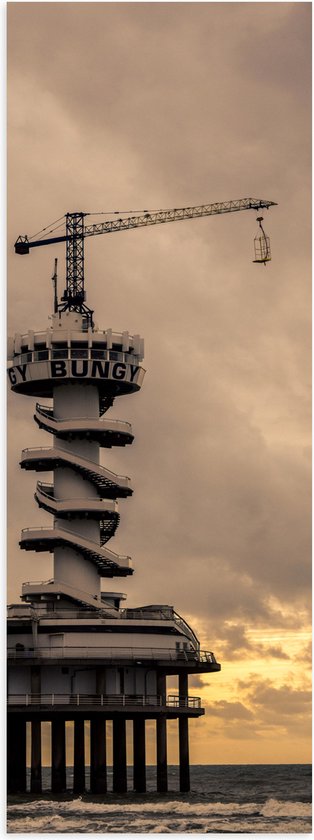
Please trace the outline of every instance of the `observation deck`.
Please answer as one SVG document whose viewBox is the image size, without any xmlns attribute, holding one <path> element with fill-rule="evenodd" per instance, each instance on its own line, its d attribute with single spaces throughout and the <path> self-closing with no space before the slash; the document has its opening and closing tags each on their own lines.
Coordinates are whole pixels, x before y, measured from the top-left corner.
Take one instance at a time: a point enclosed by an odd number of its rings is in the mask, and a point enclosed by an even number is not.
<svg viewBox="0 0 314 840">
<path fill-rule="evenodd" d="M 17 334 L 8 340 L 8 358 L 10 362 L 8 372 L 11 388 L 14 392 L 40 397 L 53 397 L 54 387 L 65 382 L 82 383 L 97 383 L 101 400 L 108 400 L 108 408 L 116 396 L 137 392 L 141 387 L 145 373 L 141 365 L 144 353 L 144 344 L 139 335 L 132 336 L 127 332 L 117 333 L 110 329 L 103 331 L 92 329 L 81 314 L 70 312 L 52 316 L 53 326 L 42 332 L 29 331 L 26 335 Z"/>
</svg>

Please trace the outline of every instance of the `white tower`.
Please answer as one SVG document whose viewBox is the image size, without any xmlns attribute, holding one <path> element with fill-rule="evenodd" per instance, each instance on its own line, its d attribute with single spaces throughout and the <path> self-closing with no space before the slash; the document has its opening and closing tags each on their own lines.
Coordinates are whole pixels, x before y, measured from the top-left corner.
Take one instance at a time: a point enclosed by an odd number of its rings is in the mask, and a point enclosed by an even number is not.
<svg viewBox="0 0 314 840">
<path fill-rule="evenodd" d="M 54 560 L 53 582 L 36 586 L 24 585 L 22 594 L 26 600 L 35 595 L 57 598 L 84 593 L 84 603 L 88 598 L 92 606 L 101 605 L 100 577 L 119 577 L 132 574 L 129 556 L 119 556 L 107 547 L 108 540 L 114 535 L 119 521 L 117 499 L 130 496 L 132 491 L 128 477 L 115 474 L 98 463 L 100 447 L 124 446 L 133 442 L 132 428 L 128 422 L 103 418 L 116 396 L 139 390 L 145 374 L 141 364 L 143 353 L 143 340 L 136 336 L 91 330 L 83 314 L 67 311 L 52 315 L 52 327 L 44 333 L 15 336 L 11 351 L 13 365 L 9 370 L 12 391 L 37 397 L 51 397 L 53 406 L 37 403 L 34 418 L 39 427 L 53 435 L 53 445 L 22 450 L 21 468 L 40 472 L 54 471 L 54 483 L 38 481 L 35 496 L 38 505 L 53 515 L 54 520 L 50 528 L 24 528 L 20 543 L 22 549 L 53 552 Z"/>
</svg>

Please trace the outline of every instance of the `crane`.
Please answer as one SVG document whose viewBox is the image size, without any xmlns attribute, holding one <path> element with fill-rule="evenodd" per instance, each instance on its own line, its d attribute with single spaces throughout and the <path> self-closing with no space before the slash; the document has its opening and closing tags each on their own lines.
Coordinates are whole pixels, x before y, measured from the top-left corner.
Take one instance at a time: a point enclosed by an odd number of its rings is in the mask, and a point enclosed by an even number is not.
<svg viewBox="0 0 314 840">
<path fill-rule="evenodd" d="M 269 200 L 246 198 L 190 207 L 162 210 L 152 213 L 144 210 L 141 214 L 89 224 L 85 224 L 85 218 L 93 214 L 81 212 L 65 213 L 65 234 L 52 237 L 46 234 L 47 228 L 40 232 L 44 234 L 40 239 L 20 235 L 15 243 L 15 253 L 22 255 L 29 254 L 31 248 L 64 242 L 66 243 L 66 288 L 57 307 L 58 311 L 72 310 L 86 315 L 89 322 L 93 325 L 93 311 L 88 308 L 85 303 L 84 276 L 84 238 L 91 236 L 133 229 L 152 225 L 241 211 L 251 209 L 258 211 L 278 204 Z M 266 258 L 257 261 L 266 263 Z"/>
</svg>

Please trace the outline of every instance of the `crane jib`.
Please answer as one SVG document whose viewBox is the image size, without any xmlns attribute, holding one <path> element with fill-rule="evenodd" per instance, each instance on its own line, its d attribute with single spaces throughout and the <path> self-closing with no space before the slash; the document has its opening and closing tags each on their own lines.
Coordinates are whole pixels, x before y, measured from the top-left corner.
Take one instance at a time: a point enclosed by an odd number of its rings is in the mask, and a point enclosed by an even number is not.
<svg viewBox="0 0 314 840">
<path fill-rule="evenodd" d="M 104 234 L 174 221 L 185 220 L 251 209 L 258 210 L 276 206 L 276 202 L 259 199 L 248 198 L 191 207 L 160 211 L 152 214 L 146 213 L 142 215 L 117 219 L 85 226 L 79 235 L 67 235 L 43 238 L 39 240 L 30 241 L 27 237 L 19 237 L 15 244 L 15 252 L 19 254 L 27 254 L 31 248 L 78 239 L 79 241 L 88 236 Z M 78 214 L 67 214 L 68 218 Z"/>
</svg>

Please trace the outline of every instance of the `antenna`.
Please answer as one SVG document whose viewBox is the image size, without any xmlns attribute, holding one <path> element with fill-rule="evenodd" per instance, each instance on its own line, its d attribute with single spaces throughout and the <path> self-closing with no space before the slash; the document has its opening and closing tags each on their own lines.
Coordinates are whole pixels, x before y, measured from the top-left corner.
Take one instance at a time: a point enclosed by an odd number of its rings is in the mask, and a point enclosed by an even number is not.
<svg viewBox="0 0 314 840">
<path fill-rule="evenodd" d="M 57 285 L 57 268 L 58 260 L 59 259 L 55 258 L 54 263 L 54 273 L 52 276 L 52 281 L 54 289 L 54 313 L 58 313 L 58 306 Z"/>
</svg>

